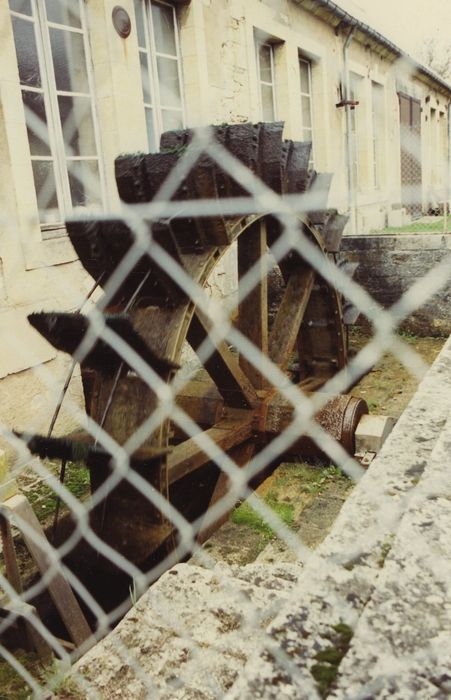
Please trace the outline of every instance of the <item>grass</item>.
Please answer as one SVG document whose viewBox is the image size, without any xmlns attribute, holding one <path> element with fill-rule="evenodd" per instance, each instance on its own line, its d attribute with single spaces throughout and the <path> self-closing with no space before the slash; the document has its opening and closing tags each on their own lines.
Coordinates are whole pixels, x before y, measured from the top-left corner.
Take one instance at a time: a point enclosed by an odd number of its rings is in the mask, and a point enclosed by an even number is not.
<svg viewBox="0 0 451 700">
<path fill-rule="evenodd" d="M 410 223 L 400 227 L 386 227 L 380 230 L 374 230 L 370 232 L 375 234 L 406 233 L 444 233 L 444 219 L 441 218 L 436 221 L 423 223 L 420 221 Z"/>
<path fill-rule="evenodd" d="M 237 507 L 232 514 L 231 519 L 235 524 L 246 525 L 260 534 L 264 541 L 267 542 L 273 538 L 276 534 L 264 518 L 258 513 L 245 501 Z M 294 517 L 294 508 L 293 504 L 277 502 L 272 495 L 267 495 L 263 500 L 280 519 L 283 523 L 289 527 L 293 527 Z"/>
<path fill-rule="evenodd" d="M 0 700 L 27 700 L 34 697 L 30 687 L 18 672 L 17 673 L 7 661 L 0 661 Z M 43 666 L 35 653 L 22 651 L 15 653 L 16 660 L 36 679 L 38 683 L 45 683 L 46 678 L 49 669 Z"/>
<path fill-rule="evenodd" d="M 56 697 L 62 700 L 83 700 L 87 695 L 73 679 L 61 677 L 67 673 L 67 669 L 62 670 L 59 662 L 53 662 L 48 665 L 43 665 L 37 655 L 33 652 L 17 651 L 15 655 L 16 660 L 23 666 L 42 688 L 42 698 Z M 0 700 L 30 700 L 35 697 L 31 688 L 21 675 L 15 671 L 7 661 L 0 661 Z"/>
<path fill-rule="evenodd" d="M 57 498 L 55 491 L 44 481 L 39 481 L 37 485 L 25 492 L 39 521 L 42 523 L 54 512 Z M 84 465 L 68 462 L 66 468 L 66 473 L 64 482 L 64 486 L 77 498 L 81 500 L 88 495 L 90 486 L 89 477 L 89 471 Z M 55 472 L 57 468 L 57 464 L 48 464 L 48 468 Z"/>
<path fill-rule="evenodd" d="M 349 481 L 339 468 L 332 466 L 317 466 L 304 463 L 300 464 L 285 464 L 281 465 L 271 483 L 270 490 L 261 498 L 287 527 L 293 528 L 295 523 L 296 505 L 296 497 L 292 500 L 289 494 L 307 495 L 318 494 L 332 481 L 339 479 Z M 248 502 L 243 502 L 232 513 L 231 518 L 232 522 L 239 525 L 244 525 L 259 533 L 264 545 L 277 535 L 264 517 L 254 510 Z"/>
<path fill-rule="evenodd" d="M 315 466 L 310 464 L 303 463 L 299 464 L 285 464 L 280 467 L 277 478 L 274 483 L 274 487 L 285 487 L 294 483 L 299 491 L 309 494 L 316 494 L 321 492 L 328 482 L 335 481 L 339 479 L 347 480 L 347 478 L 339 468 L 332 465 L 328 466 Z"/>
</svg>

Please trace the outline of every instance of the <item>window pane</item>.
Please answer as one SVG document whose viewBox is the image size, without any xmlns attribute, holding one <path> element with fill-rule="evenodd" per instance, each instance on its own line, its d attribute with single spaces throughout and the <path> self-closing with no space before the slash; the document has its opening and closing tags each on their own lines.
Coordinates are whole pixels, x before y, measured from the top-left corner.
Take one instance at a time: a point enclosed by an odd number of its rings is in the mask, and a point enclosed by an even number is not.
<svg viewBox="0 0 451 700">
<path fill-rule="evenodd" d="M 12 16 L 12 22 L 20 80 L 21 84 L 36 87 L 41 87 L 41 82 L 37 49 L 35 36 L 34 25 L 32 22 Z"/>
<path fill-rule="evenodd" d="M 310 92 L 309 70 L 309 66 L 308 62 L 304 61 L 300 61 L 299 65 L 300 67 L 300 74 L 301 92 L 309 94 Z"/>
<path fill-rule="evenodd" d="M 150 89 L 150 78 L 148 66 L 148 61 L 147 54 L 140 52 L 141 74 L 142 85 L 143 93 L 143 99 L 145 103 L 151 104 L 152 102 L 151 94 Z"/>
<path fill-rule="evenodd" d="M 310 98 L 303 95 L 301 99 L 302 109 L 302 123 L 303 127 L 312 127 L 311 116 L 311 107 Z"/>
<path fill-rule="evenodd" d="M 149 108 L 145 108 L 145 112 L 146 126 L 148 141 L 148 147 L 150 151 L 156 151 L 156 143 L 154 127 L 154 120 L 153 109 Z"/>
<path fill-rule="evenodd" d="M 144 24 L 143 9 L 144 6 L 142 0 L 134 0 L 135 19 L 136 21 L 137 33 L 138 43 L 139 47 L 145 48 L 146 44 Z"/>
<path fill-rule="evenodd" d="M 162 115 L 163 131 L 175 129 L 179 129 L 183 127 L 183 118 L 182 111 L 162 110 Z"/>
<path fill-rule="evenodd" d="M 26 122 L 31 155 L 39 156 L 50 155 L 50 149 L 45 106 L 43 94 L 29 91 L 23 91 L 22 96 L 25 112 Z"/>
<path fill-rule="evenodd" d="M 87 207 L 93 211 L 102 211 L 101 201 L 100 184 L 98 165 L 97 161 L 68 161 L 69 175 L 69 181 L 72 204 L 74 209 L 81 207 L 85 208 Z"/>
<path fill-rule="evenodd" d="M 59 96 L 58 99 L 65 149 L 67 155 L 85 156 L 96 156 L 96 148 L 90 98 L 80 97 Z"/>
<path fill-rule="evenodd" d="M 45 0 L 47 17 L 48 21 L 80 28 L 81 26 L 81 22 L 79 0 Z"/>
<path fill-rule="evenodd" d="M 273 94 L 273 90 L 271 86 L 261 85 L 262 110 L 262 114 L 263 120 L 268 121 L 273 121 L 275 118 L 274 107 Z"/>
<path fill-rule="evenodd" d="M 52 28 L 50 28 L 50 36 L 52 53 L 57 89 L 63 91 L 88 93 L 89 89 L 86 67 L 86 61 L 82 35 L 68 31 Z"/>
<path fill-rule="evenodd" d="M 27 15 L 32 16 L 31 0 L 9 0 L 9 5 L 11 10 Z"/>
<path fill-rule="evenodd" d="M 157 66 L 159 82 L 161 105 L 168 107 L 181 107 L 181 97 L 177 61 L 172 59 L 159 57 L 157 59 Z"/>
<path fill-rule="evenodd" d="M 40 219 L 42 223 L 58 222 L 62 219 L 58 206 L 53 161 L 38 161 L 34 160 L 32 163 L 33 173 L 38 205 Z"/>
<path fill-rule="evenodd" d="M 260 44 L 258 48 L 259 55 L 260 75 L 260 80 L 265 82 L 272 83 L 272 75 L 271 56 L 272 50 L 269 45 Z"/>
<path fill-rule="evenodd" d="M 172 8 L 165 5 L 161 5 L 157 3 L 152 3 L 152 17 L 154 32 L 156 51 L 172 55 L 176 55 L 176 47 L 173 12 Z"/>
</svg>

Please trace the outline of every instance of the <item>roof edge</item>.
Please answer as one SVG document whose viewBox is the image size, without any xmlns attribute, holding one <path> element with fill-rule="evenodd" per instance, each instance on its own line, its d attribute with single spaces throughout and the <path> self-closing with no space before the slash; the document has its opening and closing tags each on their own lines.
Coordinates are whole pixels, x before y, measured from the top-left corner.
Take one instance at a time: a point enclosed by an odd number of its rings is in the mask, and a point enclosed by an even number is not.
<svg viewBox="0 0 451 700">
<path fill-rule="evenodd" d="M 351 26 L 361 32 L 375 41 L 395 56 L 406 58 L 410 62 L 417 72 L 428 78 L 438 85 L 444 90 L 451 95 L 451 85 L 444 79 L 429 68 L 420 63 L 382 34 L 364 22 L 358 19 L 342 8 L 332 0 L 293 0 L 294 3 L 303 7 L 306 11 L 314 13 L 315 7 L 327 9 L 339 22 L 335 24 L 329 21 L 332 26 L 336 27 L 340 24 Z M 326 22 L 329 20 L 323 18 Z"/>
</svg>

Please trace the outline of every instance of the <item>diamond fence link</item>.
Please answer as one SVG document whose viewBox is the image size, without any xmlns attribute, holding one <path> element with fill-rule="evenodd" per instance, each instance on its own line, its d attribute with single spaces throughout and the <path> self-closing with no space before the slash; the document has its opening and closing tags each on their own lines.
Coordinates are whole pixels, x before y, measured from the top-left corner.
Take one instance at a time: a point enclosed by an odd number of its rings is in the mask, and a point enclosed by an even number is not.
<svg viewBox="0 0 451 700">
<path fill-rule="evenodd" d="M 389 309 L 385 309 L 338 265 L 325 240 L 326 224 L 315 229 L 309 217 L 325 208 L 327 189 L 315 184 L 277 192 L 272 188 L 265 161 L 257 169 L 227 148 L 217 129 L 197 129 L 174 155 L 174 163 L 148 198 L 123 204 L 120 213 L 79 215 L 67 223 L 69 232 L 83 226 L 91 257 L 111 266 L 98 276 L 68 322 L 51 314 L 35 323 L 49 341 L 73 357 L 64 379 L 37 360 L 32 370 L 55 407 L 46 436 L 36 437 L 34 425 L 17 433 L 6 415 L 1 418 L 0 435 L 8 450 L 8 471 L 3 482 L 12 488 L 0 504 L 4 564 L 0 579 L 3 594 L 0 636 L 5 638 L 24 623 L 34 646 L 45 644 L 62 662 L 49 680 L 32 674 L 21 656 L 14 657 L 5 641 L 0 647 L 0 656 L 20 675 L 34 697 L 48 697 L 72 662 L 108 633 L 146 589 L 170 567 L 194 554 L 207 570 L 216 564 L 202 544 L 202 535 L 224 520 L 236 503 L 244 498 L 299 561 L 315 564 L 316 555 L 253 488 L 256 479 L 296 447 L 304 435 L 319 453 L 357 482 L 365 471 L 330 427 L 315 418 L 328 408 L 331 396 L 345 394 L 389 350 L 417 378 L 423 377 L 427 368 L 421 357 L 397 333 L 400 323 L 449 282 L 451 254 L 417 282 Z M 326 373 L 321 374 L 321 357 L 315 359 L 319 371 L 302 374 L 302 336 L 309 322 L 302 324 L 314 287 L 325 287 L 338 317 L 337 336 L 344 331 L 340 307 L 344 298 L 372 323 L 373 335 L 364 348 L 346 362 L 334 356 Z M 233 595 L 243 617 L 239 635 L 251 637 L 272 656 L 287 675 L 296 679 L 300 672 L 285 648 L 263 630 L 271 612 L 254 604 L 245 591 L 234 588 L 226 571 L 214 569 L 220 591 Z M 199 639 L 195 639 L 162 594 L 158 614 L 189 647 L 191 657 L 180 672 L 177 688 L 189 687 L 191 674 L 202 673 L 211 697 L 223 697 L 223 689 L 209 670 L 210 659 Z M 59 520 L 71 515 L 71 528 L 59 542 L 56 527 L 44 534 L 21 499 L 31 477 L 52 494 L 51 510 L 65 509 Z M 129 595 L 104 605 L 92 592 L 84 576 L 70 565 L 70 557 L 79 547 L 88 547 L 86 566 L 105 583 L 114 570 L 130 584 Z M 205 366 L 225 405 L 210 423 L 189 406 L 187 389 Z M 196 496 L 196 481 L 175 494 L 175 470 L 179 480 L 207 466 L 222 485 L 216 498 L 212 487 L 204 507 L 193 511 L 187 507 Z M 166 697 L 122 638 L 115 637 L 116 652 L 152 698 Z M 206 284 L 219 263 L 237 275 L 232 300 L 214 296 Z M 49 589 L 73 643 L 61 638 L 61 626 L 48 625 L 36 613 L 35 604 Z M 24 541 L 39 565 L 40 573 L 31 577 L 23 591 L 12 550 Z M 264 299 L 269 271 L 280 268 L 286 280 L 278 308 L 268 322 Z M 108 251 L 95 248 L 106 239 L 97 232 L 122 230 L 126 226 L 131 238 L 111 262 Z M 52 441 L 62 409 L 85 434 L 74 433 L 69 441 Z M 404 140 L 406 168 L 419 169 L 415 126 L 409 123 Z M 433 195 L 428 210 L 447 231 L 446 196 Z M 269 438 L 266 422 L 275 396 L 286 414 Z M 91 488 L 68 481 L 84 461 L 91 472 Z M 8 332 L 5 341 L 17 358 L 26 355 L 21 339 Z M 48 130 L 33 113 L 26 115 L 31 129 L 45 142 Z M 194 237 L 200 231 L 207 241 L 170 239 L 170 233 L 183 227 Z M 96 686 L 80 673 L 74 675 L 87 697 L 96 697 Z M 193 177 L 205 196 L 179 196 Z M 146 557 L 132 549 L 140 526 L 145 534 Z M 417 216 L 418 188 L 414 181 L 403 192 L 412 196 L 412 214 Z M 229 196 L 207 196 L 211 184 L 226 183 Z M 70 279 L 56 278 L 55 298 L 73 283 L 78 297 L 79 289 Z M 220 220 L 228 242 L 207 238 Z M 317 698 L 314 679 L 302 676 L 303 691 Z M 298 367 L 287 371 L 299 335 Z M 133 388 L 140 378 L 139 392 L 119 395 L 122 382 Z M 141 521 L 134 518 L 145 498 L 149 509 Z M 395 517 L 400 518 L 409 501 L 401 498 Z M 366 537 L 377 541 L 386 523 Z M 79 364 L 83 368 L 84 398 L 80 391 Z M 127 513 L 137 531 L 127 532 Z M 359 548 L 349 553 L 350 560 L 362 554 Z M 134 183 L 138 190 L 149 171 Z M 77 382 L 79 395 L 67 392 Z M 130 173 L 138 166 L 130 159 Z M 146 321 L 147 308 L 155 309 Z M 286 357 L 278 362 L 281 347 Z M 65 466 L 58 476 L 58 461 Z"/>
</svg>

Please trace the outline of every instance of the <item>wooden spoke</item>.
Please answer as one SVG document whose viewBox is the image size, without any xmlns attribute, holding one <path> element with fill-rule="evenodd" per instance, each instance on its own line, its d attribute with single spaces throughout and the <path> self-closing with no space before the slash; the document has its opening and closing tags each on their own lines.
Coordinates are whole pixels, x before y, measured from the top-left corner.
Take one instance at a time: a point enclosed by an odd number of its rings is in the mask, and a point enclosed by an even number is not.
<svg viewBox="0 0 451 700">
<path fill-rule="evenodd" d="M 266 225 L 265 220 L 259 220 L 250 226 L 238 240 L 238 276 L 239 280 L 256 264 L 258 271 L 258 281 L 250 293 L 244 298 L 239 297 L 239 312 L 237 324 L 240 331 L 264 354 L 268 355 L 268 310 L 267 287 L 267 263 L 266 256 L 267 248 Z M 241 355 L 240 360 L 241 367 L 256 389 L 263 389 L 267 384 L 266 380 L 254 365 L 249 362 L 247 358 Z"/>
<path fill-rule="evenodd" d="M 244 411 L 230 411 L 228 416 L 204 433 L 226 452 L 249 439 L 253 433 L 252 416 Z M 168 473 L 168 483 L 172 484 L 203 466 L 211 460 L 198 443 L 196 439 L 191 438 L 173 449 L 169 456 L 167 465 Z"/>
<path fill-rule="evenodd" d="M 238 408 L 250 407 L 255 406 L 258 400 L 255 390 L 244 372 L 241 368 L 238 359 L 230 350 L 225 342 L 214 344 L 209 337 L 209 328 L 211 324 L 198 309 L 196 309 L 187 336 L 189 342 L 195 351 L 207 338 L 208 345 L 207 349 L 211 354 L 210 358 L 203 364 L 210 375 L 224 399 L 226 405 Z"/>
<path fill-rule="evenodd" d="M 272 329 L 269 341 L 270 357 L 273 362 L 283 369 L 287 366 L 291 354 L 295 346 L 299 331 L 312 290 L 315 276 L 313 271 L 308 268 L 303 268 L 292 273 L 289 279 L 278 311 Z"/>
<path fill-rule="evenodd" d="M 217 519 L 210 523 L 206 518 L 198 534 L 197 539 L 200 544 L 208 540 L 217 529 L 227 521 L 233 506 L 228 507 Z M 244 466 L 251 460 L 256 448 L 254 441 L 249 441 L 230 450 L 229 457 L 240 467 Z M 219 477 L 212 495 L 209 505 L 209 509 L 228 494 L 230 487 L 230 479 L 223 471 Z"/>
</svg>

